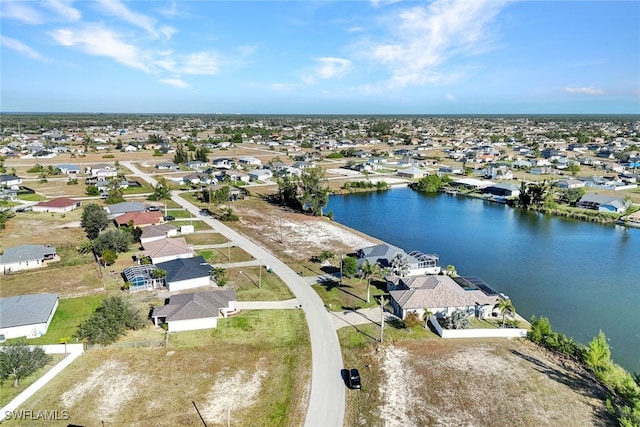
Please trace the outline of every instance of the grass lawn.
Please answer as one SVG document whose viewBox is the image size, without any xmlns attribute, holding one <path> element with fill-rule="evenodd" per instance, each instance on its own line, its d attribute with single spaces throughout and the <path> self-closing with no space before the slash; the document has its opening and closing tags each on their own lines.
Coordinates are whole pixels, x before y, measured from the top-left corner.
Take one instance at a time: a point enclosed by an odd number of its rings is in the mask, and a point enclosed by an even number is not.
<svg viewBox="0 0 640 427">
<path fill-rule="evenodd" d="M 36 193 L 26 194 L 20 194 L 20 192 L 17 196 L 18 199 L 25 201 L 37 202 L 41 201 L 46 200 L 46 197 Z"/>
<path fill-rule="evenodd" d="M 326 306 L 330 306 L 332 310 L 355 309 L 378 306 L 376 299 L 381 295 L 385 294 L 384 289 L 385 283 L 379 280 L 372 280 L 370 290 L 370 303 L 366 304 L 367 286 L 367 280 L 351 279 L 344 278 L 342 287 L 338 280 L 321 284 L 315 285 L 313 287 L 325 304 Z"/>
<path fill-rule="evenodd" d="M 240 262 L 253 260 L 253 257 L 239 247 L 233 246 L 234 247 L 215 248 L 196 250 L 196 254 L 204 257 L 207 262 L 217 264 L 232 262 Z M 230 261 L 229 258 L 229 253 L 230 255 Z"/>
<path fill-rule="evenodd" d="M 29 376 L 20 380 L 18 387 L 14 387 L 12 379 L 7 380 L 0 388 L 0 407 L 4 406 L 12 400 L 23 391 L 36 381 L 62 359 L 64 355 L 60 354 L 51 355 L 51 361 L 45 366 Z M 28 340 L 27 344 L 31 345 L 32 340 Z M 6 416 L 2 413 L 2 417 Z"/>
<path fill-rule="evenodd" d="M 105 298 L 105 295 L 91 295 L 82 297 L 62 299 L 59 300 L 59 305 L 53 318 L 46 334 L 39 338 L 29 340 L 29 343 L 38 344 L 58 344 L 61 338 L 65 337 L 72 337 L 76 330 L 78 325 L 84 320 L 91 316 L 95 310 Z M 70 343 L 74 343 L 75 339 L 71 338 Z"/>
<path fill-rule="evenodd" d="M 167 211 L 167 215 L 171 215 L 175 218 L 191 218 L 193 217 L 190 212 L 185 209 L 179 208 L 180 209 L 174 208 L 168 208 Z"/>
<path fill-rule="evenodd" d="M 187 243 L 195 245 L 220 244 L 225 243 L 228 241 L 226 237 L 219 233 L 213 232 L 209 233 L 188 234 L 183 236 L 187 242 Z"/>
<path fill-rule="evenodd" d="M 302 312 L 294 310 L 245 311 L 229 319 L 220 319 L 218 329 L 175 333 L 170 335 L 168 347 L 131 348 L 99 347 L 90 349 L 25 404 L 22 408 L 39 409 L 51 408 L 68 409 L 70 420 L 52 421 L 46 425 L 95 425 L 98 419 L 106 425 L 151 425 L 156 426 L 203 425 L 194 406 L 194 402 L 209 426 L 226 425 L 228 412 L 231 411 L 232 425 L 301 426 L 305 419 L 311 374 L 311 357 L 307 327 Z M 17 421 L 10 420 L 6 425 L 20 425 Z"/>
<path fill-rule="evenodd" d="M 256 301 L 285 300 L 294 298 L 294 296 L 284 282 L 275 274 L 267 272 L 266 268 L 262 268 L 261 274 L 258 266 L 253 267 L 246 267 L 226 270 L 229 281 L 229 286 L 236 290 L 238 299 L 244 301 Z"/>
<path fill-rule="evenodd" d="M 193 225 L 195 231 L 199 231 L 212 230 L 212 227 L 210 226 L 206 223 L 202 221 L 198 220 L 195 220 L 191 222 L 190 221 L 189 225 Z"/>
</svg>

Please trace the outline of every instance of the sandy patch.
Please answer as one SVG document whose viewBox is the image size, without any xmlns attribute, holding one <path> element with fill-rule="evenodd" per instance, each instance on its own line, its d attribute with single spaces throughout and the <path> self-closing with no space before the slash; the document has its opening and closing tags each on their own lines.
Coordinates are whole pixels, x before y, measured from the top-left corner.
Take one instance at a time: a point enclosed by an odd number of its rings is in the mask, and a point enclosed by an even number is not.
<svg viewBox="0 0 640 427">
<path fill-rule="evenodd" d="M 382 369 L 387 379 L 382 385 L 380 391 L 383 404 L 379 409 L 380 413 L 380 418 L 384 421 L 383 425 L 387 427 L 402 427 L 412 425 L 412 420 L 408 412 L 415 398 L 412 388 L 412 379 L 414 376 L 406 364 L 408 353 L 405 349 L 393 347 L 389 347 L 384 350 L 382 358 Z"/>
<path fill-rule="evenodd" d="M 140 384 L 140 378 L 136 375 L 127 373 L 127 366 L 121 363 L 114 361 L 108 361 L 99 368 L 93 371 L 91 375 L 65 392 L 61 396 L 61 401 L 65 407 L 71 408 L 77 405 L 83 406 L 83 399 L 98 395 L 97 404 L 98 409 L 96 413 L 97 417 L 102 419 L 109 418 L 118 413 L 119 409 L 129 401 L 135 398 L 138 393 L 138 387 L 136 384 Z"/>
<path fill-rule="evenodd" d="M 226 421 L 228 416 L 228 411 L 250 407 L 255 403 L 262 387 L 263 380 L 268 376 L 268 372 L 259 366 L 260 362 L 253 373 L 251 373 L 241 370 L 233 374 L 222 372 L 218 374 L 215 382 L 206 398 L 206 404 L 201 410 L 201 414 L 206 420 L 218 423 L 222 423 Z"/>
<path fill-rule="evenodd" d="M 277 217 L 268 213 L 246 208 L 242 210 L 240 220 L 243 227 L 250 229 L 274 242 L 285 242 L 279 249 L 283 252 L 296 257 L 313 255 L 324 249 L 335 247 L 344 247 L 352 250 L 376 244 L 370 240 L 323 219 L 306 216 L 299 214 L 284 214 L 280 211 Z"/>
</svg>

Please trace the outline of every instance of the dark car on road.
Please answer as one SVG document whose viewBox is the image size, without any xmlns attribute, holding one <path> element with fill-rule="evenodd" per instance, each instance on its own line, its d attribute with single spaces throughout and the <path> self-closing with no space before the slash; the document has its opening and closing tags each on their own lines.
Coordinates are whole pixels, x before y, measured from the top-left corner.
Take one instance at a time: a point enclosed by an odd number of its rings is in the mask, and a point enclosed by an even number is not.
<svg viewBox="0 0 640 427">
<path fill-rule="evenodd" d="M 212 214 L 212 212 L 208 209 L 205 208 L 200 210 L 200 215 L 205 216 L 211 216 Z"/>
<path fill-rule="evenodd" d="M 348 376 L 347 380 L 349 388 L 354 389 L 360 389 L 361 387 L 361 378 L 358 369 L 353 368 L 348 371 Z"/>
</svg>

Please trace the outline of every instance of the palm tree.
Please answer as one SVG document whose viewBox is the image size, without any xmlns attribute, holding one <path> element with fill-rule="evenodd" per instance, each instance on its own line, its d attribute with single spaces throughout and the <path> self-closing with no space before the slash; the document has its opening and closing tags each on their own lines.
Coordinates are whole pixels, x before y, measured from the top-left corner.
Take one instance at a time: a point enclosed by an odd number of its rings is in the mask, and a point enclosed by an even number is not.
<svg viewBox="0 0 640 427">
<path fill-rule="evenodd" d="M 371 277 L 375 275 L 379 274 L 380 269 L 378 264 L 372 264 L 366 259 L 361 268 L 361 276 L 367 280 L 367 297 L 366 302 L 370 304 L 370 293 Z"/>
<path fill-rule="evenodd" d="M 402 277 L 404 277 L 410 270 L 409 262 L 405 253 L 403 252 L 398 252 L 393 258 L 391 262 L 391 266 L 395 273 Z"/>
<path fill-rule="evenodd" d="M 494 307 L 494 308 L 498 308 L 502 316 L 502 327 L 504 328 L 505 324 L 505 320 L 506 314 L 513 315 L 515 312 L 515 308 L 512 302 L 509 298 L 501 298 L 498 302 Z"/>
<path fill-rule="evenodd" d="M 423 319 L 425 322 L 425 326 L 423 327 L 427 328 L 429 317 L 435 314 L 430 309 L 426 308 L 424 310 Z"/>
</svg>

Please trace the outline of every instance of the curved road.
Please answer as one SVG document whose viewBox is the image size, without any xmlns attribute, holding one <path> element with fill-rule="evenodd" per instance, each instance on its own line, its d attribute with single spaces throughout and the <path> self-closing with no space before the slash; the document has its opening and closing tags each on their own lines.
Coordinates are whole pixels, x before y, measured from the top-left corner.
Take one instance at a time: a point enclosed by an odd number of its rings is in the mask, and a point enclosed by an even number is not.
<svg viewBox="0 0 640 427">
<path fill-rule="evenodd" d="M 306 281 L 282 261 L 266 250 L 217 220 L 199 215 L 199 208 L 181 197 L 176 192 L 172 192 L 172 199 L 194 215 L 208 224 L 265 265 L 269 265 L 290 289 L 302 306 L 309 329 L 312 354 L 312 376 L 311 389 L 305 423 L 305 427 L 342 427 L 344 422 L 345 396 L 345 386 L 341 376 L 343 364 L 340 346 L 334 324 L 321 299 Z M 156 186 L 156 180 L 136 167 L 128 160 L 120 163 L 131 170 L 133 174 Z"/>
</svg>

